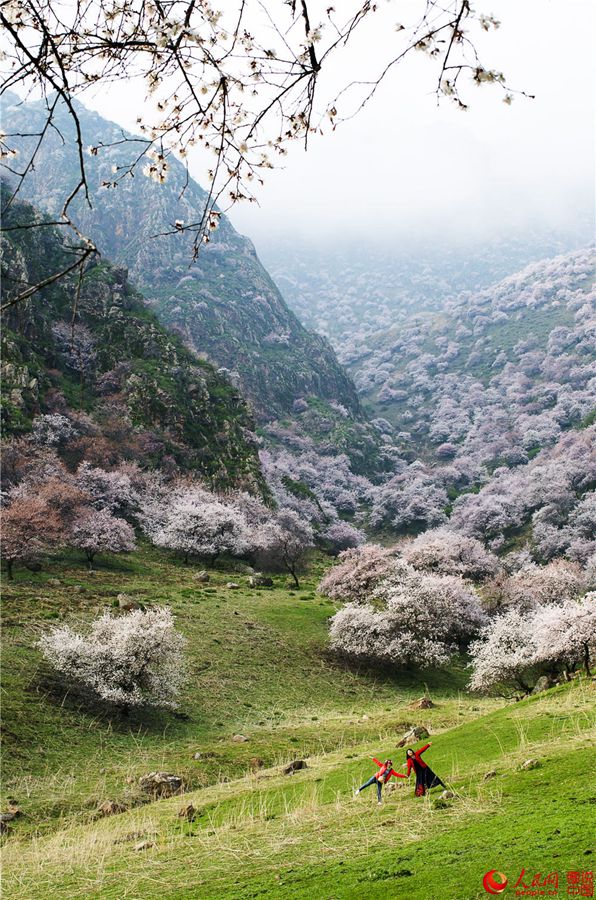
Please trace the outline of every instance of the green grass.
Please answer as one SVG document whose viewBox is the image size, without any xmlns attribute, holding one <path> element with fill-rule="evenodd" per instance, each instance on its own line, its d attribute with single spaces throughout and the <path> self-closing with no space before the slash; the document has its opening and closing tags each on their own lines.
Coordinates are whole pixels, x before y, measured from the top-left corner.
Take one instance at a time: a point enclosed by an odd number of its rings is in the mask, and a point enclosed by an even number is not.
<svg viewBox="0 0 596 900">
<path fill-rule="evenodd" d="M 484 896 L 480 878 L 491 867 L 516 879 L 521 869 L 552 872 L 591 868 L 587 835 L 594 794 L 587 775 L 593 769 L 593 684 L 580 680 L 515 705 L 465 694 L 464 664 L 446 672 L 398 674 L 348 671 L 326 653 L 327 620 L 334 607 L 313 591 L 320 573 L 315 570 L 298 591 L 289 591 L 280 575 L 272 589 L 251 590 L 243 573 L 216 569 L 208 586 L 193 581 L 194 568 L 144 549 L 89 574 L 74 556 L 56 560 L 41 574 L 22 573 L 4 589 L 3 715 L 4 723 L 4 795 L 18 800 L 24 813 L 5 840 L 5 895 L 22 898 L 252 898 L 260 896 L 314 898 L 470 898 Z M 121 717 L 69 695 L 45 667 L 34 645 L 41 629 L 58 620 L 85 622 L 111 603 L 122 590 L 147 604 L 168 602 L 188 639 L 192 676 L 180 710 L 189 718 L 155 713 Z M 389 754 L 401 765 L 403 751 L 394 746 L 407 726 L 420 723 L 431 729 L 433 744 L 428 756 L 437 772 L 457 788 L 458 798 L 441 805 L 431 798 L 414 799 L 411 783 L 401 783 L 378 809 L 371 790 L 353 801 L 351 791 L 371 773 L 371 755 Z M 141 805 L 138 776 L 154 770 L 172 771 L 184 777 L 185 796 Z M 104 819 L 96 818 L 97 804 L 109 799 L 123 803 L 129 811 Z M 281 766 L 294 758 L 307 758 L 309 768 L 293 776 L 283 776 Z M 421 712 L 410 706 L 427 688 L 438 706 Z M 193 801 L 198 815 L 192 824 L 177 818 L 180 805 Z M 542 765 L 529 772 L 518 768 L 527 757 L 537 757 Z M 261 757 L 265 768 L 250 772 L 250 758 Z M 134 845 L 147 838 L 156 846 L 137 852 Z M 238 732 L 250 738 L 245 744 L 230 740 Z M 229 579 L 241 583 L 241 590 L 226 590 Z M 487 782 L 482 777 L 491 768 L 498 774 Z"/>
<path fill-rule="evenodd" d="M 320 573 L 315 570 L 298 591 L 287 590 L 285 576 L 275 576 L 273 589 L 249 589 L 247 575 L 216 569 L 208 586 L 194 581 L 193 574 L 201 567 L 186 566 L 172 558 L 144 549 L 127 558 L 99 564 L 92 574 L 76 556 L 56 560 L 38 575 L 19 570 L 13 583 L 5 581 L 3 599 L 4 632 L 3 645 L 4 796 L 15 796 L 27 809 L 30 816 L 19 825 L 19 831 L 44 832 L 71 821 L 87 820 L 100 800 L 119 797 L 133 804 L 138 799 L 126 780 L 158 768 L 180 773 L 190 789 L 247 771 L 251 757 L 259 756 L 268 765 L 302 755 L 373 739 L 418 719 L 405 705 L 425 692 L 424 682 L 447 702 L 424 717 L 440 728 L 471 714 L 478 701 L 459 697 L 468 675 L 462 665 L 446 672 L 402 675 L 350 671 L 330 658 L 326 650 L 327 622 L 336 607 L 314 592 Z M 62 620 L 81 625 L 113 605 L 122 590 L 145 604 L 170 604 L 180 628 L 187 637 L 191 676 L 180 709 L 187 719 L 157 712 L 135 712 L 126 719 L 101 706 L 87 707 L 82 699 L 67 691 L 46 666 L 35 647 L 42 629 Z M 251 738 L 240 745 L 230 740 L 236 732 Z M 228 590 L 225 586 L 231 579 L 241 584 L 240 590 Z M 197 750 L 209 755 L 197 762 L 192 758 Z M 58 587 L 48 583 L 57 577 L 62 582 Z"/>
</svg>

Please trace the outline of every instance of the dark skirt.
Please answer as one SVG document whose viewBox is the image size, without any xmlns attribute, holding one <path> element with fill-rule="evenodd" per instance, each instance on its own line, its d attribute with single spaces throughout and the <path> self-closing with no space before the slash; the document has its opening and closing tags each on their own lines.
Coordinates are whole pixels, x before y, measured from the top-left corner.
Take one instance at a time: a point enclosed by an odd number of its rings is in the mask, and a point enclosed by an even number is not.
<svg viewBox="0 0 596 900">
<path fill-rule="evenodd" d="M 428 766 L 424 767 L 415 764 L 416 778 L 415 796 L 423 796 L 427 790 L 437 786 L 445 786 L 441 779 Z"/>
</svg>

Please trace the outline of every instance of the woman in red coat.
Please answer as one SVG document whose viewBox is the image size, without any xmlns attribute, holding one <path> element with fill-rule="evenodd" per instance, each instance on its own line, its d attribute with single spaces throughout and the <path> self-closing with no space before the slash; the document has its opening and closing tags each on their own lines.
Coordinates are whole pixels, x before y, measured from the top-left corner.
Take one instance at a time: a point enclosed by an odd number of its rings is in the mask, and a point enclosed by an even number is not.
<svg viewBox="0 0 596 900">
<path fill-rule="evenodd" d="M 422 759 L 422 755 L 431 745 L 431 741 L 417 750 L 409 748 L 406 752 L 407 778 L 414 769 L 416 776 L 415 796 L 423 796 L 426 792 L 426 790 L 439 785 L 445 787 L 444 783 Z"/>
<path fill-rule="evenodd" d="M 373 760 L 379 768 L 378 772 L 374 774 L 371 778 L 355 791 L 354 796 L 356 797 L 363 790 L 374 783 L 376 783 L 377 789 L 377 801 L 380 805 L 382 801 L 381 797 L 383 784 L 386 784 L 392 776 L 399 778 L 406 778 L 406 775 L 394 771 L 392 767 L 392 761 L 389 759 L 382 763 L 374 757 Z"/>
</svg>

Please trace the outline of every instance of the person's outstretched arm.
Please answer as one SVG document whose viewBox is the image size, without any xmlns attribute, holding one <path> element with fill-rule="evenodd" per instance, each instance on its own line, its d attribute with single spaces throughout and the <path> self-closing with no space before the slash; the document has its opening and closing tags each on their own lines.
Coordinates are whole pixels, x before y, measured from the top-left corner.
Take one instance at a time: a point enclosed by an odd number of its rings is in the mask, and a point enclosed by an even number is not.
<svg viewBox="0 0 596 900">
<path fill-rule="evenodd" d="M 389 774 L 390 776 L 394 776 L 397 778 L 402 778 L 406 779 L 408 776 L 402 773 L 396 772 L 395 770 L 391 769 Z"/>
<path fill-rule="evenodd" d="M 378 767 L 382 767 L 383 763 L 378 760 L 378 759 L 373 757 L 372 759 L 376 764 Z"/>
<path fill-rule="evenodd" d="M 432 742 L 428 742 L 427 744 L 422 747 L 417 751 L 416 752 L 417 755 L 421 755 L 424 752 L 430 747 Z"/>
</svg>

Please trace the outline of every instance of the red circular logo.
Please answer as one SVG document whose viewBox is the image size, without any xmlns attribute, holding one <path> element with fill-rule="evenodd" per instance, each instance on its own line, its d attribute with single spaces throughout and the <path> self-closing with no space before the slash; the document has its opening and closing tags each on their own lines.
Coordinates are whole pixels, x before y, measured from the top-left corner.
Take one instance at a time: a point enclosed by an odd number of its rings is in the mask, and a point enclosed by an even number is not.
<svg viewBox="0 0 596 900">
<path fill-rule="evenodd" d="M 502 893 L 507 886 L 508 880 L 506 876 L 501 872 L 497 872 L 494 868 L 485 874 L 483 880 L 483 886 L 487 893 L 494 895 Z M 495 881 L 494 876 L 496 873 L 503 881 Z"/>
</svg>

